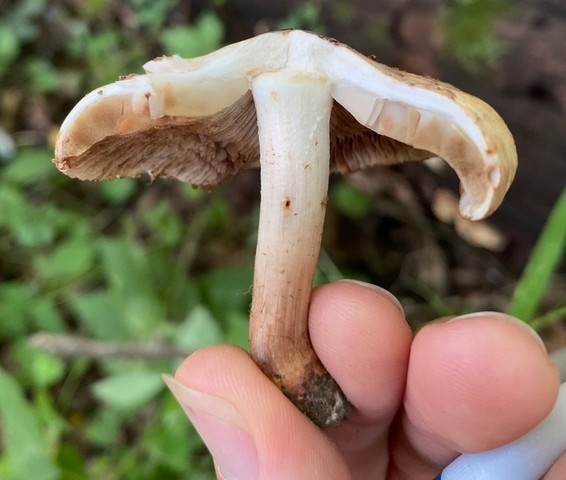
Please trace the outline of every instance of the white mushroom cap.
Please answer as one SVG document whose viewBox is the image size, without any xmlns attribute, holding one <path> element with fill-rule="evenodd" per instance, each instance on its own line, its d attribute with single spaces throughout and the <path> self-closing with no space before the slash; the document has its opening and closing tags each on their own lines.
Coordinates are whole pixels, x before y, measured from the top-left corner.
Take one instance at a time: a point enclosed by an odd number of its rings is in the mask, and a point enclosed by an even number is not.
<svg viewBox="0 0 566 480">
<path fill-rule="evenodd" d="M 406 73 L 384 66 L 333 40 L 302 31 L 281 31 L 262 35 L 223 48 L 208 55 L 192 59 L 164 57 L 146 63 L 144 75 L 133 75 L 91 92 L 80 101 L 62 124 L 55 151 L 55 163 L 65 174 L 87 180 L 97 180 L 144 174 L 172 177 L 195 185 L 213 186 L 241 170 L 259 165 L 259 149 L 255 109 L 250 89 L 254 78 L 263 73 L 286 70 L 320 76 L 330 83 L 334 106 L 331 118 L 331 171 L 344 173 L 365 167 L 441 157 L 455 170 L 462 184 L 460 211 L 466 218 L 479 219 L 489 214 L 499 205 L 513 178 L 516 169 L 517 155 L 511 134 L 500 116 L 484 102 L 442 82 Z"/>
</svg>

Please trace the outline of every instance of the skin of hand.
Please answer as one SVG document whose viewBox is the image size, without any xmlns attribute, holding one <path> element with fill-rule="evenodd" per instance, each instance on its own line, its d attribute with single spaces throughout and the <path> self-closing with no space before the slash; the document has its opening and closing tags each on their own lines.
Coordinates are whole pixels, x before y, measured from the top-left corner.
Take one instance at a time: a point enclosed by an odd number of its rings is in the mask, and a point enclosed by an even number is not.
<svg viewBox="0 0 566 480">
<path fill-rule="evenodd" d="M 413 334 L 396 299 L 385 290 L 368 284 L 351 281 L 339 281 L 318 288 L 314 291 L 309 314 L 309 331 L 316 353 L 356 408 L 353 416 L 345 425 L 325 430 L 318 429 L 266 378 L 243 350 L 227 345 L 209 347 L 196 352 L 182 363 L 174 378 L 165 378 L 168 385 L 211 452 L 219 479 L 230 480 L 431 480 L 461 452 L 477 452 L 505 444 L 521 436 L 543 420 L 555 402 L 559 386 L 559 375 L 538 336 L 524 324 L 501 313 L 478 313 L 432 322 Z M 562 455 L 543 480 L 566 479 L 566 455 Z"/>
</svg>

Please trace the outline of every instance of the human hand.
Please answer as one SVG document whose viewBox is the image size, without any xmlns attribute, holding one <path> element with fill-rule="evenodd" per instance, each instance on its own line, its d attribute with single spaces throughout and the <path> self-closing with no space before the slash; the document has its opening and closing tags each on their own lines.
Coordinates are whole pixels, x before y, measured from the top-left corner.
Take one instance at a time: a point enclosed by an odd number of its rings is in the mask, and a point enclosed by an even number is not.
<svg viewBox="0 0 566 480">
<path fill-rule="evenodd" d="M 354 415 L 346 424 L 323 431 L 314 426 L 261 372 L 246 352 L 232 346 L 221 345 L 203 349 L 190 356 L 167 382 L 212 454 L 219 478 L 227 480 L 351 480 L 431 480 L 461 452 L 483 451 L 511 442 L 537 425 L 550 411 L 556 399 L 559 386 L 558 373 L 537 336 L 525 325 L 502 314 L 480 313 L 428 324 L 413 337 L 398 303 L 387 292 L 374 286 L 348 281 L 340 281 L 317 288 L 313 294 L 309 319 L 309 330 L 314 349 L 355 407 Z M 564 454 L 543 480 L 566 479 L 566 458 Z"/>
</svg>

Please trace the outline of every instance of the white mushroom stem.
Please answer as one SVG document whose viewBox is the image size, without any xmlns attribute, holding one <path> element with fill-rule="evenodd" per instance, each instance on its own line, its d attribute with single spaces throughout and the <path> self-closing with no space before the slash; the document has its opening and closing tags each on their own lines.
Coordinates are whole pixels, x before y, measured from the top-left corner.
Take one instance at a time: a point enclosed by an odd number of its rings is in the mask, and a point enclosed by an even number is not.
<svg viewBox="0 0 566 480">
<path fill-rule="evenodd" d="M 323 426 L 339 423 L 349 415 L 349 405 L 342 392 L 315 355 L 308 334 L 308 312 L 314 275 L 319 254 L 327 200 L 330 149 L 329 124 L 333 100 L 330 93 L 330 84 L 322 77 L 284 70 L 279 72 L 260 74 L 251 84 L 258 118 L 261 173 L 261 200 L 251 313 L 250 344 L 252 355 L 264 372 L 274 380 L 289 398 L 317 424 Z"/>
</svg>

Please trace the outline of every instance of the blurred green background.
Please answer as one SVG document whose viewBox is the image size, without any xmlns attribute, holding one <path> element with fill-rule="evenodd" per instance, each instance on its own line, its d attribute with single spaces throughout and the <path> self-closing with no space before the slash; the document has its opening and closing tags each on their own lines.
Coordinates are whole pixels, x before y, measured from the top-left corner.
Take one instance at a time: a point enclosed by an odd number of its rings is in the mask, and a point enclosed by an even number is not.
<svg viewBox="0 0 566 480">
<path fill-rule="evenodd" d="M 209 193 L 166 180 L 127 179 L 97 184 L 69 180 L 51 165 L 53 141 L 61 121 L 82 95 L 127 73 L 140 72 L 144 62 L 160 54 L 201 55 L 224 45 L 274 28 L 304 28 L 332 36 L 378 58 L 414 71 L 460 79 L 462 87 L 492 82 L 508 48 L 497 35 L 496 23 L 522 13 L 505 0 L 462 0 L 447 2 L 384 2 L 316 1 L 275 2 L 216 0 L 200 2 L 164 0 L 0 0 L 0 477 L 4 480 L 98 479 L 213 479 L 212 466 L 204 447 L 161 382 L 160 373 L 173 371 L 187 352 L 222 341 L 247 346 L 247 314 L 257 222 L 259 188 L 257 171 L 246 173 Z M 453 179 L 435 167 L 409 165 L 391 169 L 379 169 L 332 181 L 329 209 L 317 283 L 348 276 L 378 283 L 398 294 L 415 329 L 435 317 L 480 309 L 509 310 L 539 328 L 555 348 L 566 342 L 563 325 L 566 304 L 563 254 L 566 232 L 566 199 L 553 195 L 526 229 L 510 228 L 512 213 L 480 226 L 462 225 L 441 217 L 442 206 L 453 203 Z M 497 99 L 500 92 L 493 90 L 485 95 Z M 416 42 L 423 51 L 411 50 Z"/>
</svg>

